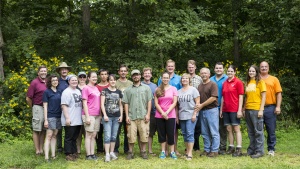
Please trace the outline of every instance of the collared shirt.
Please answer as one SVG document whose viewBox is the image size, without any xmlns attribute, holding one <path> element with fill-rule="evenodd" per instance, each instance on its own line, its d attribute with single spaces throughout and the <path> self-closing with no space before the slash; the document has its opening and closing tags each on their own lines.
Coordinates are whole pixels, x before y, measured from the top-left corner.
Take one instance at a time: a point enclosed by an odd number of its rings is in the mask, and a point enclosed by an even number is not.
<svg viewBox="0 0 300 169">
<path fill-rule="evenodd" d="M 209 79 L 211 80 L 217 84 L 218 88 L 218 106 L 220 107 L 222 96 L 222 89 L 223 83 L 227 80 L 228 76 L 224 74 L 223 74 L 221 78 L 218 80 L 216 79 L 216 75 L 213 76 Z M 201 96 L 201 93 L 200 94 Z"/>
<path fill-rule="evenodd" d="M 239 96 L 244 94 L 244 87 L 243 82 L 239 79 L 235 77 L 230 81 L 228 79 L 224 82 L 223 87 L 222 93 L 223 99 L 223 112 L 237 112 L 239 107 Z"/>
<path fill-rule="evenodd" d="M 27 93 L 27 97 L 31 99 L 32 99 L 32 104 L 34 105 L 38 105 L 43 106 L 43 100 L 42 102 L 43 97 L 43 94 L 46 89 L 47 89 L 46 84 L 46 83 L 42 81 L 42 80 L 38 77 L 34 79 L 31 83 L 28 89 Z"/>
<path fill-rule="evenodd" d="M 192 86 L 196 88 L 197 90 L 199 85 L 199 84 L 203 83 L 202 78 L 200 76 L 196 75 L 195 74 L 192 78 L 191 76 L 191 80 Z"/>
<path fill-rule="evenodd" d="M 65 80 L 60 77 L 59 79 L 59 83 L 57 87 L 57 90 L 61 92 L 62 93 L 69 85 L 67 81 L 68 80 Z"/>
<path fill-rule="evenodd" d="M 141 83 L 139 86 L 133 86 L 135 85 L 130 86 L 125 89 L 122 101 L 126 104 L 128 104 L 129 108 L 128 115 L 131 120 L 144 119 L 146 114 L 147 114 L 148 102 L 152 100 L 153 96 L 150 87 Z"/>
<path fill-rule="evenodd" d="M 151 82 L 148 84 L 146 82 L 142 81 L 142 83 L 149 86 L 152 92 L 152 93 L 154 97 L 155 90 L 156 92 L 157 85 Z M 156 108 L 155 107 L 154 98 L 153 96 L 152 103 L 151 114 L 155 114 Z"/>
<path fill-rule="evenodd" d="M 266 100 L 265 105 L 276 104 L 277 102 L 276 93 L 281 93 L 282 91 L 282 90 L 279 80 L 274 76 L 269 75 L 266 79 L 261 79 L 265 82 L 267 90 L 266 91 Z"/>
<path fill-rule="evenodd" d="M 170 85 L 176 87 L 177 91 L 178 90 L 182 88 L 181 83 L 181 76 L 180 76 L 176 74 L 174 74 L 173 77 L 172 76 L 169 82 Z M 162 83 L 161 76 L 158 81 L 158 86 Z"/>
<path fill-rule="evenodd" d="M 201 105 L 203 103 L 211 97 L 218 97 L 218 89 L 217 84 L 212 81 L 209 81 L 209 82 L 205 84 L 203 83 L 198 86 L 198 90 L 200 94 L 200 101 Z M 216 108 L 214 107 L 218 107 L 218 104 L 216 99 L 215 101 L 214 101 L 208 105 L 203 108 L 202 109 L 202 110 Z"/>
</svg>

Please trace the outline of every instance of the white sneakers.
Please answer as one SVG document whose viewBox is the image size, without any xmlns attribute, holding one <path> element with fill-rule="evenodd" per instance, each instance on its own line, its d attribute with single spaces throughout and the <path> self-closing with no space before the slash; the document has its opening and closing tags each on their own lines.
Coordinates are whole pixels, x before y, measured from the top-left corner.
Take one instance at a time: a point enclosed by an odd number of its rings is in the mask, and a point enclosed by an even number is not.
<svg viewBox="0 0 300 169">
<path fill-rule="evenodd" d="M 268 153 L 268 155 L 269 155 L 273 157 L 275 156 L 275 152 L 272 150 L 271 149 Z"/>
</svg>

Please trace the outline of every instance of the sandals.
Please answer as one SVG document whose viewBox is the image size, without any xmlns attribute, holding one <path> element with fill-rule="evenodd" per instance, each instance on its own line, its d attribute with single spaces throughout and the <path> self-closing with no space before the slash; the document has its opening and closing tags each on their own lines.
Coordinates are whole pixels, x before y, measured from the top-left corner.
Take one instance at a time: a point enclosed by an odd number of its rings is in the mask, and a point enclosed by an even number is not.
<svg viewBox="0 0 300 169">
<path fill-rule="evenodd" d="M 190 156 L 186 156 L 186 160 L 188 161 L 192 160 L 192 157 Z"/>
<path fill-rule="evenodd" d="M 156 156 L 156 154 L 152 152 L 150 153 L 149 151 L 149 155 L 154 156 Z"/>
</svg>

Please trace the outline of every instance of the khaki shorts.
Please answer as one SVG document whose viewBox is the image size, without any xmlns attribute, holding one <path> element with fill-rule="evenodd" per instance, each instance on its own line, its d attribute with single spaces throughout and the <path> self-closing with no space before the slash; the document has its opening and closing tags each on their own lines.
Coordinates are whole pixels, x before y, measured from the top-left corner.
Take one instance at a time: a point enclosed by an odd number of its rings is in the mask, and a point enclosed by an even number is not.
<svg viewBox="0 0 300 169">
<path fill-rule="evenodd" d="M 141 142 L 148 142 L 149 132 L 149 122 L 147 123 L 144 122 L 146 121 L 139 119 L 138 120 L 130 121 L 131 125 L 127 124 L 127 133 L 128 131 L 127 135 L 129 144 L 130 143 L 135 143 L 137 139 L 137 132 L 139 132 L 139 137 Z"/>
<path fill-rule="evenodd" d="M 37 105 L 33 105 L 32 110 L 32 117 L 33 115 L 32 121 L 32 125 L 33 131 L 41 131 L 43 130 L 44 118 L 44 110 L 42 106 Z"/>
<path fill-rule="evenodd" d="M 84 115 L 82 115 L 82 119 L 84 123 L 84 127 L 85 131 L 90 132 L 99 132 L 100 128 L 100 116 L 88 116 L 90 117 L 90 121 L 91 121 L 89 125 L 88 126 L 85 122 L 86 120 L 86 116 Z"/>
</svg>

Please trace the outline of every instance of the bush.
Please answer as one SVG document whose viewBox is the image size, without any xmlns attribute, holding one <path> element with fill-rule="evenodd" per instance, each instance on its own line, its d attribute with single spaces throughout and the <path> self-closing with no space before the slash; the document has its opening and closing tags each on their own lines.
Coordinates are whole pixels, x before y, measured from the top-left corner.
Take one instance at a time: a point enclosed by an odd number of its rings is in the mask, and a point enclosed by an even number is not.
<svg viewBox="0 0 300 169">
<path fill-rule="evenodd" d="M 27 104 L 25 99 L 27 91 L 31 81 L 37 76 L 37 71 L 39 66 L 44 65 L 48 68 L 48 75 L 56 73 L 55 69 L 63 59 L 63 57 L 52 57 L 47 60 L 42 59 L 34 52 L 28 56 L 21 62 L 20 67 L 18 67 L 13 70 L 9 70 L 6 74 L 6 79 L 2 83 L 3 95 L 0 101 L 1 104 L 0 109 L 0 125 L 2 130 L 0 134 L 0 142 L 6 141 L 13 137 L 21 137 L 28 138 L 32 136 L 29 133 L 31 133 L 31 121 L 32 115 L 31 110 Z M 79 71 L 98 70 L 97 66 L 90 57 L 84 57 L 76 62 L 78 63 L 73 67 L 73 71 Z M 78 72 L 70 72 L 70 74 L 75 74 Z"/>
</svg>

